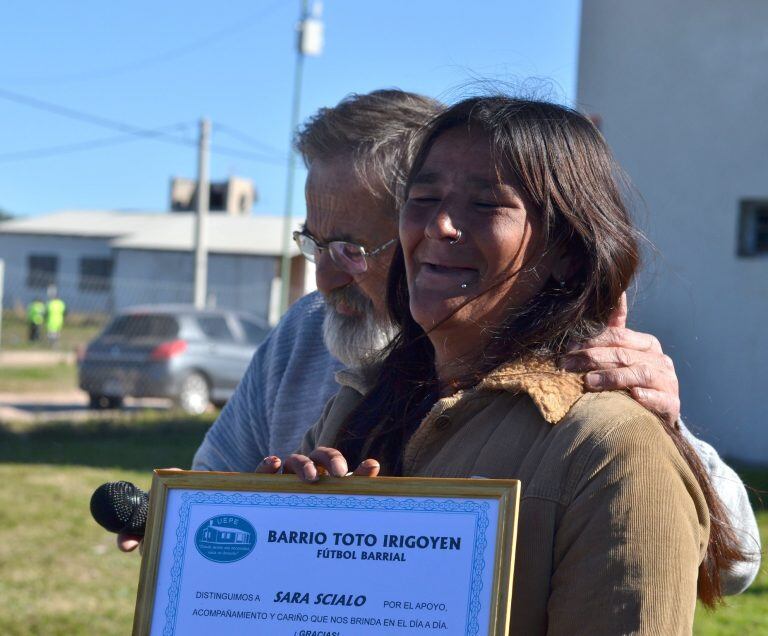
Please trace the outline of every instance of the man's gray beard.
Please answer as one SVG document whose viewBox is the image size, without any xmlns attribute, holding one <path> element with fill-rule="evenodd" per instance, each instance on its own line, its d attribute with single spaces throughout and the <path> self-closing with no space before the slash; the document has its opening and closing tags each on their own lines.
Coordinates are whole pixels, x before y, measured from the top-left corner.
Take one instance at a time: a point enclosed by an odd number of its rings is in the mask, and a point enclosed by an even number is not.
<svg viewBox="0 0 768 636">
<path fill-rule="evenodd" d="M 331 354 L 348 367 L 359 367 L 373 361 L 391 341 L 398 332 L 389 320 L 376 319 L 373 302 L 352 286 L 338 289 L 325 296 L 326 310 L 323 326 L 324 343 Z M 342 302 L 359 314 L 352 316 L 339 313 L 335 308 L 337 303 Z"/>
</svg>

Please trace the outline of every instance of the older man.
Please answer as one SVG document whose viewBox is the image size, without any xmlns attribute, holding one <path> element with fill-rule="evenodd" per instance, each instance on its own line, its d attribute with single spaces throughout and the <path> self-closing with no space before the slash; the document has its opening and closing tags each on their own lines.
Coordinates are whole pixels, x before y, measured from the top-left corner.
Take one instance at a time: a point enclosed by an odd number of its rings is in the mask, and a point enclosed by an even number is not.
<svg viewBox="0 0 768 636">
<path fill-rule="evenodd" d="M 248 472 L 260 469 L 297 449 L 304 432 L 318 419 L 327 400 L 338 391 L 333 375 L 345 365 L 356 366 L 385 347 L 393 333 L 385 311 L 386 279 L 397 235 L 398 202 L 422 124 L 439 111 L 441 105 L 429 98 L 396 90 L 386 90 L 348 97 L 333 108 L 321 109 L 297 134 L 296 145 L 309 170 L 306 186 L 307 218 L 304 228 L 294 236 L 303 254 L 316 264 L 317 291 L 294 304 L 258 350 L 236 392 L 208 432 L 193 461 L 193 469 Z M 677 379 L 672 364 L 654 337 L 624 328 L 626 307 L 622 307 L 602 336 L 576 347 L 563 363 L 569 369 L 591 371 L 584 379 L 590 390 L 629 389 L 637 401 L 671 421 L 679 419 Z M 712 448 L 691 436 L 738 528 L 744 529 L 744 544 L 750 552 L 755 549 L 756 524 L 741 481 L 719 458 Z M 728 576 L 727 590 L 734 594 L 747 586 L 756 575 L 756 564 Z M 123 536 L 119 542 L 122 549 L 135 548 L 135 541 Z"/>
</svg>

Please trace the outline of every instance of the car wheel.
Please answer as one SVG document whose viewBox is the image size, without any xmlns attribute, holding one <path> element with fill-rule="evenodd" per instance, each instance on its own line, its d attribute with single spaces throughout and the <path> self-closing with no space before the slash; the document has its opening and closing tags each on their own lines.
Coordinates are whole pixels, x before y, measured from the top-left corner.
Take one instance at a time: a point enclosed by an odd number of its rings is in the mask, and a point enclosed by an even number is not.
<svg viewBox="0 0 768 636">
<path fill-rule="evenodd" d="M 112 409 L 118 409 L 122 408 L 124 401 L 122 397 L 116 396 L 109 396 L 106 398 L 107 402 L 107 408 Z"/>
<path fill-rule="evenodd" d="M 108 407 L 108 398 L 104 395 L 89 393 L 89 408 L 99 410 L 104 409 Z"/>
<path fill-rule="evenodd" d="M 207 379 L 198 373 L 190 373 L 182 381 L 177 401 L 180 408 L 189 414 L 198 415 L 203 413 L 208 407 L 210 400 L 210 390 Z"/>
<path fill-rule="evenodd" d="M 118 396 L 109 396 L 98 394 L 89 393 L 89 408 L 98 410 L 109 409 L 118 409 L 122 407 L 123 403 L 123 398 Z"/>
</svg>

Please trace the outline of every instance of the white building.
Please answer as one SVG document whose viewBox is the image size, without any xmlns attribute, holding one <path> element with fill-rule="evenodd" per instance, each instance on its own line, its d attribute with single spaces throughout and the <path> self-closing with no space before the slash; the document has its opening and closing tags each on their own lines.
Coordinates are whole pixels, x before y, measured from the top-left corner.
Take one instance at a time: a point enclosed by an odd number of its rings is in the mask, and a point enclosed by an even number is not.
<svg viewBox="0 0 768 636">
<path fill-rule="evenodd" d="M 630 316 L 638 327 L 656 334 L 675 362 L 680 381 L 684 420 L 725 455 L 768 464 L 768 328 L 768 3 L 764 0 L 644 0 L 640 2 L 610 0 L 583 0 L 578 83 L 578 107 L 599 118 L 601 130 L 644 200 L 638 217 L 658 253 L 650 254 Z"/>
<path fill-rule="evenodd" d="M 70 310 L 76 312 L 110 313 L 129 305 L 166 302 L 190 303 L 193 299 L 195 214 L 186 213 L 134 213 L 107 211 L 64 211 L 48 215 L 0 223 L 0 256 L 5 262 L 4 307 L 25 306 L 35 297 L 44 297 L 49 286 L 54 285 Z M 268 320 L 276 317 L 283 223 L 278 217 L 213 214 L 208 217 L 208 305 L 247 311 Z M 305 272 L 305 261 L 293 244 L 291 299 L 299 297 L 315 284 L 312 271 Z"/>
</svg>

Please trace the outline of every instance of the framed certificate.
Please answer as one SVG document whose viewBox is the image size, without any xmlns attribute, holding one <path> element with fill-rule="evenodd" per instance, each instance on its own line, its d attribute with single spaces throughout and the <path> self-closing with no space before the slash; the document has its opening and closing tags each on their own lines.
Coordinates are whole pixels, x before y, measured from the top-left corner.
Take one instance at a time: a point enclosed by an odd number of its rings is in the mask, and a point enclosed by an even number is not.
<svg viewBox="0 0 768 636">
<path fill-rule="evenodd" d="M 134 635 L 170 636 L 263 634 L 271 636 L 340 636 L 440 634 L 445 635 L 503 635 L 508 633 L 520 487 L 518 480 L 324 477 L 316 484 L 304 484 L 295 476 L 157 470 L 154 475 L 133 630 Z"/>
</svg>

